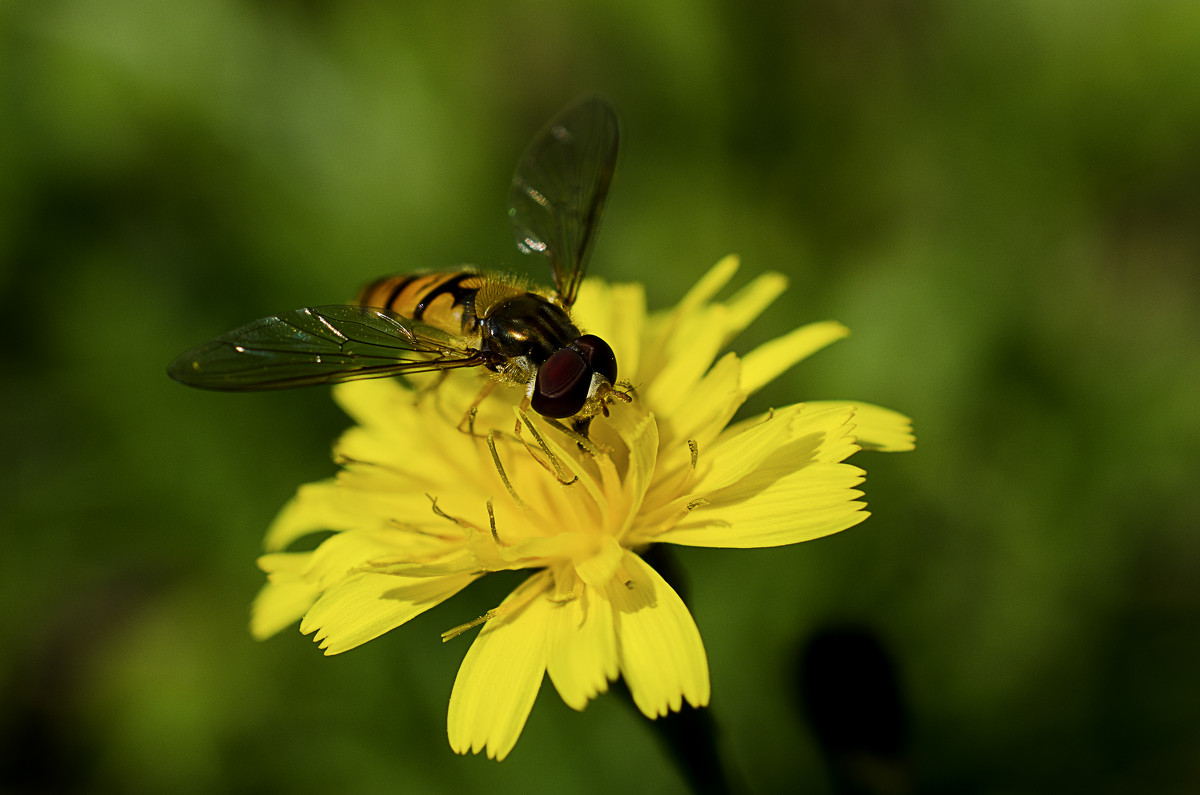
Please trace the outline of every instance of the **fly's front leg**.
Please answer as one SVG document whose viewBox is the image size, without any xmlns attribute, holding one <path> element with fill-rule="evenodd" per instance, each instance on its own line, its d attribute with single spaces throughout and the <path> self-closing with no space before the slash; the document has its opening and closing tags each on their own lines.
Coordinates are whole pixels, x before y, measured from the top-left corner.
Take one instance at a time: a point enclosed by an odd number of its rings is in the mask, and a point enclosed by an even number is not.
<svg viewBox="0 0 1200 795">
<path fill-rule="evenodd" d="M 480 391 L 457 426 L 459 431 L 476 437 L 483 438 L 474 432 L 474 424 L 479 406 L 486 397 L 492 392 L 495 387 L 497 382 L 489 379 Z"/>
<path fill-rule="evenodd" d="M 519 405 L 519 408 L 522 413 L 529 411 L 531 400 L 527 394 L 523 399 Z M 514 434 L 519 440 L 521 437 L 521 431 L 522 423 L 518 414 L 518 418 L 515 423 Z"/>
</svg>

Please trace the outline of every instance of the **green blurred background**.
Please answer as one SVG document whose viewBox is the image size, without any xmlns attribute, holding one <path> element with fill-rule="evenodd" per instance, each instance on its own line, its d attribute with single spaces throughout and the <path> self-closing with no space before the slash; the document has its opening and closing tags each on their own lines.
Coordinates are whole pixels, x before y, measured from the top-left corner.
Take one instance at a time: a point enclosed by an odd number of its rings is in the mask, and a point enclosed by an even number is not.
<svg viewBox="0 0 1200 795">
<path fill-rule="evenodd" d="M 751 411 L 804 398 L 862 398 L 914 416 L 921 446 L 912 455 L 859 454 L 874 517 L 850 532 L 794 548 L 749 551 L 685 550 L 679 555 L 712 667 L 713 703 L 726 761 L 749 791 L 831 791 L 829 771 L 796 702 L 796 656 L 821 627 L 865 627 L 891 656 L 907 708 L 907 764 L 919 792 L 1192 792 L 1200 789 L 1200 499 L 1193 483 L 1200 472 L 1200 5 L 1183 2 L 955 2 L 354 4 L 305 0 L 47 0 L 0 3 L 0 283 L 3 300 L 0 677 L 4 789 L 228 792 L 677 791 L 684 787 L 647 725 L 613 695 L 576 714 L 545 687 L 513 756 L 502 764 L 452 755 L 445 738 L 445 702 L 469 637 L 443 645 L 437 633 L 484 612 L 512 583 L 483 584 L 399 630 L 341 657 L 326 658 L 296 631 L 256 644 L 245 630 L 261 533 L 296 486 L 331 474 L 330 443 L 347 423 L 323 389 L 260 395 L 203 394 L 168 381 L 163 368 L 181 350 L 263 314 L 342 300 L 380 274 L 469 262 L 541 272 L 514 251 L 503 206 L 516 157 L 542 123 L 578 94 L 604 94 L 624 120 L 623 154 L 592 271 L 613 280 L 645 280 L 652 307 L 667 307 L 722 254 L 741 253 L 744 279 L 770 269 L 788 273 L 793 287 L 739 343 L 740 350 L 808 320 L 838 318 L 855 332 L 754 399 Z"/>
</svg>

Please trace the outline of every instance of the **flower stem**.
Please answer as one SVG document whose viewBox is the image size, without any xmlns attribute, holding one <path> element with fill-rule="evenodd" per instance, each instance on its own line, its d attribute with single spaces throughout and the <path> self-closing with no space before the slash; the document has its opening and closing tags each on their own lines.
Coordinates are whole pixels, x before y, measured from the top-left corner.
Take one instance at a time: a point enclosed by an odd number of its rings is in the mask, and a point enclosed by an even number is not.
<svg viewBox="0 0 1200 795">
<path fill-rule="evenodd" d="M 685 701 L 678 712 L 671 712 L 650 722 L 657 736 L 693 792 L 714 795 L 734 792 L 730 776 L 722 760 L 719 748 L 719 732 L 712 712 L 707 708 L 694 708 Z M 661 574 L 686 603 L 687 599 L 681 570 L 665 545 L 654 545 L 641 552 L 642 557 Z M 622 679 L 617 688 L 629 706 L 634 706 L 632 696 Z"/>
</svg>

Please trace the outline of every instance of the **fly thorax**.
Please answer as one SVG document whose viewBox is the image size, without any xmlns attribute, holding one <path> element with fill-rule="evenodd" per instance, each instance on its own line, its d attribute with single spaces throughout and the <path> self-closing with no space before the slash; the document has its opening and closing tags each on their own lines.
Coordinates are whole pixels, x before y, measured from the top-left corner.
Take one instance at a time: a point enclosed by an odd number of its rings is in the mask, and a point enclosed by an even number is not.
<svg viewBox="0 0 1200 795">
<path fill-rule="evenodd" d="M 495 356 L 510 359 L 524 357 L 533 365 L 541 365 L 555 352 L 565 347 L 581 335 L 563 310 L 548 300 L 534 293 L 526 292 L 498 303 L 491 307 L 486 317 L 482 317 L 482 343 L 485 351 Z"/>
</svg>

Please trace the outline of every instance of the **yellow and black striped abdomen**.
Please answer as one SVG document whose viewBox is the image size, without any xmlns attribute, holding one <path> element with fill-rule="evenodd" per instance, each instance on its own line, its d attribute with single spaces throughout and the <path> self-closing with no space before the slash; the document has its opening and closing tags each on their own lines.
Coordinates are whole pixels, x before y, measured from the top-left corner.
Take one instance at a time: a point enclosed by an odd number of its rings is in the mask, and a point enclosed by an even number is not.
<svg viewBox="0 0 1200 795">
<path fill-rule="evenodd" d="M 487 282 L 483 276 L 472 271 L 460 270 L 448 272 L 431 272 L 384 277 L 370 284 L 361 291 L 356 302 L 363 306 L 384 308 L 403 316 L 426 323 L 453 334 L 471 338 L 479 338 L 479 319 L 476 313 L 475 298 L 479 290 Z"/>
</svg>

